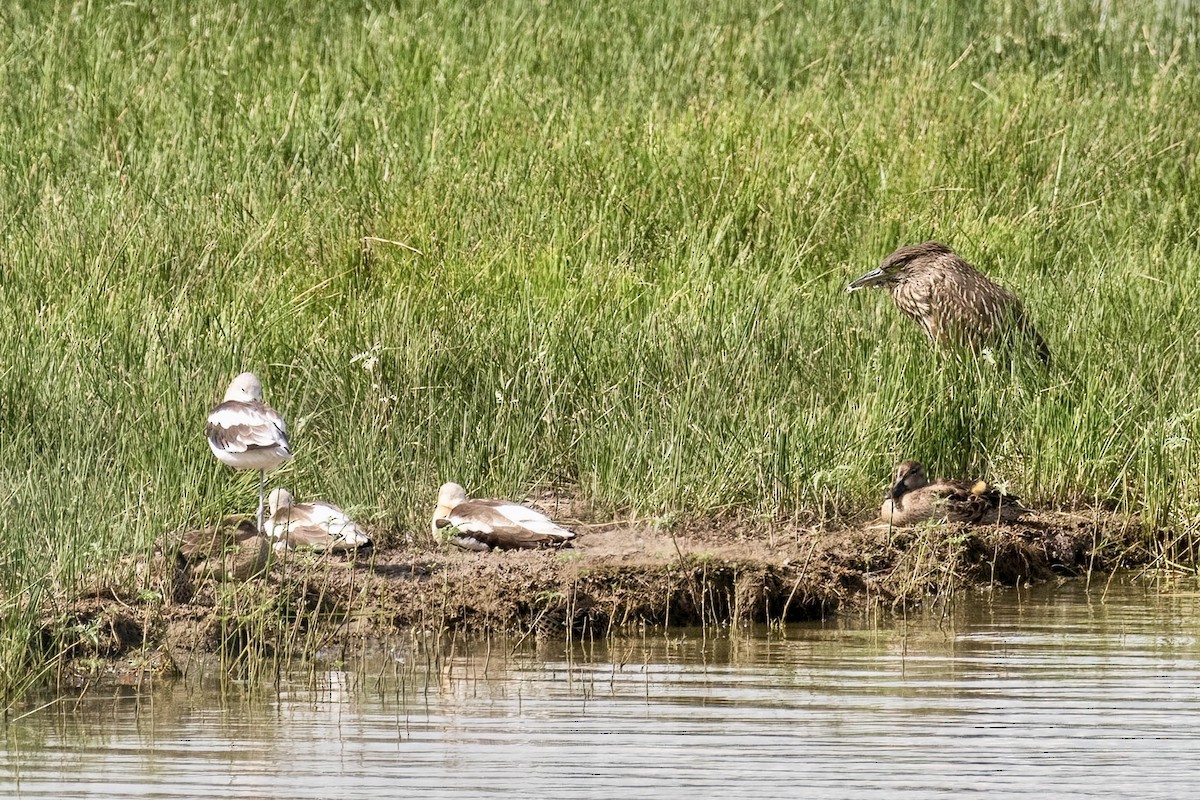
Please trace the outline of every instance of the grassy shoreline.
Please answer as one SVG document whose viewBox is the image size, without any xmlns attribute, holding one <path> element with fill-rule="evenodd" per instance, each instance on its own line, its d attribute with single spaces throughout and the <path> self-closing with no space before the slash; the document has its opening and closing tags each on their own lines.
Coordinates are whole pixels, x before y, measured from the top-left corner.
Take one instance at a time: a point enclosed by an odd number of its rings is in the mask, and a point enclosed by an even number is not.
<svg viewBox="0 0 1200 800">
<path fill-rule="evenodd" d="M 631 632 L 695 625 L 715 635 L 760 623 L 783 630 L 789 623 L 858 615 L 885 619 L 962 602 L 959 592 L 1070 579 L 1108 581 L 1120 569 L 1140 568 L 1137 576 L 1158 580 L 1173 572 L 1144 541 L 1137 524 L 1109 513 L 1044 512 L 1025 524 L 1006 526 L 929 525 L 895 530 L 879 524 L 813 525 L 797 520 L 765 520 L 736 514 L 681 520 L 666 530 L 647 520 L 585 521 L 589 509 L 567 500 L 558 507 L 580 531 L 576 549 L 479 553 L 426 545 L 380 548 L 348 560 L 297 551 L 274 559 L 263 573 L 243 582 L 213 580 L 204 561 L 185 567 L 173 559 L 169 543 L 151 562 L 134 565 L 135 581 L 117 571 L 97 579 L 41 616 L 39 629 L 48 676 L 61 691 L 113 682 L 144 686 L 218 659 L 222 666 L 215 679 L 269 680 L 280 670 L 332 654 L 348 661 L 389 641 L 501 636 L 548 641 L 605 640 Z"/>
<path fill-rule="evenodd" d="M 251 477 L 233 477 L 208 455 L 202 420 L 234 373 L 254 369 L 291 425 L 298 458 L 273 480 L 303 498 L 326 497 L 373 523 L 420 541 L 437 485 L 451 478 L 480 493 L 517 496 L 534 486 L 573 486 L 598 509 L 667 517 L 736 508 L 768 516 L 803 512 L 834 521 L 873 506 L 896 460 L 915 456 L 937 473 L 982 473 L 1039 506 L 1104 505 L 1135 515 L 1190 554 L 1200 506 L 1195 449 L 1200 235 L 1194 123 L 1200 109 L 1197 20 L 1167 4 L 1144 10 L 990 2 L 970 11 L 923 4 L 813 2 L 794 7 L 675 0 L 655 7 L 515 3 L 329 7 L 318 3 L 206 10 L 138 3 L 6 8 L 0 72 L 0 218 L 5 226 L 0 276 L 0 520 L 3 663 L 27 664 L 31 617 L 25 602 L 74 585 L 181 524 L 253 508 Z M 1062 366 L 1049 375 L 939 357 L 881 295 L 841 295 L 843 285 L 901 243 L 937 236 L 1022 297 Z"/>
</svg>

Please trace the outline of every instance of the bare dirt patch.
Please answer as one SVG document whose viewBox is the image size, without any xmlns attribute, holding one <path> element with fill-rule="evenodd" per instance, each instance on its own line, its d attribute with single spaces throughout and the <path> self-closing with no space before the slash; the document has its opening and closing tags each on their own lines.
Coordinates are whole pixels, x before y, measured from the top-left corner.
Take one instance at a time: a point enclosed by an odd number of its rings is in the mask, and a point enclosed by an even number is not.
<svg viewBox="0 0 1200 800">
<path fill-rule="evenodd" d="M 385 637 L 413 627 L 437 631 L 606 634 L 625 625 L 727 625 L 809 619 L 874 605 L 913 605 L 967 586 L 1019 584 L 1148 563 L 1145 531 L 1133 521 L 1102 511 L 1040 512 L 1027 524 L 1008 526 L 931 525 L 897 530 L 875 523 L 820 525 L 731 514 L 721 518 L 681 520 L 668 527 L 637 520 L 603 523 L 567 520 L 580 534 L 573 549 L 474 553 L 437 543 L 384 547 L 353 559 L 297 553 L 273 560 L 264 575 L 229 584 L 188 575 L 166 556 L 140 567 L 137 587 L 118 588 L 109 580 L 46 619 L 43 635 L 48 654 L 65 658 L 152 663 L 157 670 L 169 669 L 147 653 L 218 652 L 235 657 L 248 654 L 309 655 L 325 648 Z"/>
</svg>

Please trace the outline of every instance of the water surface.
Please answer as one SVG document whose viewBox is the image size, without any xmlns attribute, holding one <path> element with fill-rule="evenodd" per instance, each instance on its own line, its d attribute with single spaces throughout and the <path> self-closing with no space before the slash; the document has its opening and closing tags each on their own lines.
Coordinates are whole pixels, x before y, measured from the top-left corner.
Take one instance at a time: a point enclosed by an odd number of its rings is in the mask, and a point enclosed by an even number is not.
<svg viewBox="0 0 1200 800">
<path fill-rule="evenodd" d="M 482 642 L 434 651 L 409 643 L 345 667 L 298 670 L 269 691 L 225 686 L 192 665 L 188 679 L 163 691 L 112 690 L 53 702 L 5 725 L 0 743 L 0 793 L 20 797 L 194 797 L 265 798 L 501 796 L 593 798 L 675 796 L 924 798 L 929 797 L 1193 797 L 1200 757 L 1195 731 L 1200 719 L 1200 595 L 1189 585 L 1124 580 L 1109 586 L 1082 583 L 959 596 L 948 611 L 896 620 L 852 619 L 706 636 L 702 630 L 662 631 L 607 641 Z"/>
</svg>

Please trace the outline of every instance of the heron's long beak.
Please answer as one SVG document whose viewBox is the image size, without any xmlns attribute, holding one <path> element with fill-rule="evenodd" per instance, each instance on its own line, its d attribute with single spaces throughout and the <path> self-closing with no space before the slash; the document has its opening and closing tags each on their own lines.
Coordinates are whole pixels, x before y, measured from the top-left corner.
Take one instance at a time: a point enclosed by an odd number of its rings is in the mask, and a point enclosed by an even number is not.
<svg viewBox="0 0 1200 800">
<path fill-rule="evenodd" d="M 846 288 L 845 292 L 850 292 L 862 288 L 866 288 L 882 284 L 885 276 L 882 267 L 873 270 L 861 276 L 850 283 Z"/>
</svg>

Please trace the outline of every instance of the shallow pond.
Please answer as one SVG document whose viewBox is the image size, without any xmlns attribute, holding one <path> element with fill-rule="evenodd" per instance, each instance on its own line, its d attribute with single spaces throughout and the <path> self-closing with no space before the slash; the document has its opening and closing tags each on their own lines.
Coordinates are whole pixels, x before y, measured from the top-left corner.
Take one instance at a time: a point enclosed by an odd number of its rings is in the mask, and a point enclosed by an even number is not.
<svg viewBox="0 0 1200 800">
<path fill-rule="evenodd" d="M 298 671 L 267 691 L 224 686 L 192 665 L 188 679 L 151 691 L 114 690 L 54 701 L 44 698 L 11 717 L 0 738 L 0 794 L 22 797 L 268 797 L 272 798 L 494 796 L 599 798 L 664 796 L 957 797 L 972 791 L 988 797 L 1195 797 L 1200 756 L 1195 730 L 1200 720 L 1200 596 L 1194 584 L 1120 580 L 960 595 L 949 610 L 886 621 L 859 618 L 708 636 L 699 630 L 657 632 L 606 641 L 462 643 L 433 652 L 408 644 L 345 668 Z"/>
</svg>

